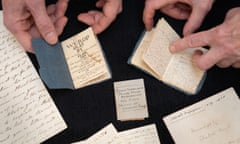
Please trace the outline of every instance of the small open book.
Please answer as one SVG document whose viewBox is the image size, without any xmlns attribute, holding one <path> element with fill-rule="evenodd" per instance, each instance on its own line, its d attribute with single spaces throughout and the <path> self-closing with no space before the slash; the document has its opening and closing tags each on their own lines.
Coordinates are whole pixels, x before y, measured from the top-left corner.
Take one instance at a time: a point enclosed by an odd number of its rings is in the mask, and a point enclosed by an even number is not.
<svg viewBox="0 0 240 144">
<path fill-rule="evenodd" d="M 41 77 L 48 87 L 57 89 L 60 88 L 66 88 L 75 89 L 98 83 L 111 78 L 111 74 L 106 61 L 103 50 L 102 50 L 99 42 L 93 32 L 91 28 L 89 28 L 71 37 L 64 41 L 59 42 L 55 45 L 50 45 L 46 43 L 43 39 L 33 39 L 32 42 L 40 67 L 40 73 Z"/>
<path fill-rule="evenodd" d="M 137 67 L 151 75 L 157 79 L 162 81 L 169 85 L 170 85 L 189 94 L 195 94 L 199 89 L 205 72 L 201 70 L 194 64 L 192 60 L 192 56 L 193 52 L 197 49 L 204 51 L 206 51 L 204 48 L 190 48 L 183 51 L 175 54 L 171 54 L 168 47 L 170 43 L 180 38 L 177 33 L 173 30 L 169 24 L 162 18 L 158 22 L 155 28 L 148 32 L 146 31 L 143 32 L 142 36 L 136 45 L 133 55 L 129 58 L 128 63 L 133 65 Z"/>
</svg>

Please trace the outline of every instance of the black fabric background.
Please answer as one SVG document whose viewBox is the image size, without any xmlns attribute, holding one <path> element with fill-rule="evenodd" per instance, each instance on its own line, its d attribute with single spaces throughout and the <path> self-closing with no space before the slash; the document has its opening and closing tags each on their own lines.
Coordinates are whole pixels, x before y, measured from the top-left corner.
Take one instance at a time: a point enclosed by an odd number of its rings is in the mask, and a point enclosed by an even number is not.
<svg viewBox="0 0 240 144">
<path fill-rule="evenodd" d="M 208 70 L 206 80 L 200 92 L 195 95 L 187 95 L 168 86 L 132 66 L 128 65 L 127 61 L 132 52 L 139 37 L 144 28 L 142 20 L 142 15 L 144 4 L 144 0 L 123 0 L 123 10 L 109 28 L 98 36 L 106 56 L 106 58 L 112 71 L 112 79 L 99 84 L 75 90 L 69 90 L 65 89 L 57 90 L 48 90 L 68 126 L 68 128 L 62 132 L 46 141 L 42 144 L 67 144 L 86 139 L 108 124 L 111 123 L 120 131 L 155 123 L 157 127 L 160 140 L 162 144 L 174 144 L 173 140 L 164 123 L 162 118 L 167 115 L 201 100 L 227 88 L 234 87 L 240 96 L 240 69 L 236 69 L 230 68 L 222 69 L 215 67 Z M 143 121 L 135 121 L 121 122 L 116 120 L 116 113 L 114 97 L 113 82 L 124 80 L 134 79 L 143 77 L 145 84 L 149 114 L 149 118 Z M 70 0 L 68 9 L 66 15 L 70 19 L 63 33 L 60 37 L 61 41 L 85 29 L 87 26 L 77 21 L 77 17 L 78 13 L 86 11 L 90 9 L 95 9 L 95 0 Z M 206 18 L 203 24 L 199 30 L 206 30 L 221 23 L 224 19 L 226 13 L 229 9 L 240 5 L 236 0 L 224 0 L 216 2 L 213 8 Z M 179 21 L 172 19 L 157 12 L 155 20 L 160 17 L 164 16 L 177 32 L 181 35 L 183 25 L 185 21 Z M 34 55 L 28 54 L 37 68 L 38 66 Z M 47 4 L 54 2 L 54 0 L 48 0 Z"/>
</svg>

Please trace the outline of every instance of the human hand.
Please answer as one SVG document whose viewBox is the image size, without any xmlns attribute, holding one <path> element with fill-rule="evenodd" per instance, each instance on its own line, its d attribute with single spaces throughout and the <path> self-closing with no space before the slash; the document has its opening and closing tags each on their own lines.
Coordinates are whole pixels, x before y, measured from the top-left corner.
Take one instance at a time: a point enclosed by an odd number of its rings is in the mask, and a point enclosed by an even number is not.
<svg viewBox="0 0 240 144">
<path fill-rule="evenodd" d="M 47 8 L 45 5 L 45 0 L 16 0 L 18 1 L 12 0 L 2 0 L 4 23 L 9 30 L 16 38 L 25 49 L 25 50 L 29 52 L 33 52 L 31 41 L 32 37 L 42 37 L 50 44 L 55 44 L 58 38 L 57 37 L 61 34 L 66 23 L 68 19 L 64 15 L 68 4 L 68 0 L 58 0 L 57 4 L 49 5 Z"/>
<path fill-rule="evenodd" d="M 95 7 L 102 8 L 102 11 L 92 10 L 91 10 L 86 13 L 82 13 L 78 15 L 78 20 L 87 24 L 92 27 L 93 30 L 95 34 L 98 34 L 105 30 L 112 22 L 116 17 L 122 10 L 122 0 L 98 0 Z"/>
<path fill-rule="evenodd" d="M 156 10 L 159 10 L 164 13 L 174 18 L 183 20 L 187 18 L 187 21 L 184 27 L 183 31 L 183 35 L 187 35 L 190 34 L 196 30 L 201 24 L 206 15 L 210 10 L 214 2 L 214 0 L 200 0 L 202 1 L 196 0 L 146 0 L 145 5 L 145 7 L 143 13 L 143 21 L 147 30 L 151 29 L 153 25 L 153 18 Z"/>
<path fill-rule="evenodd" d="M 196 51 L 194 55 L 193 56 L 193 61 L 197 64 L 200 69 L 205 70 L 209 69 L 210 68 L 216 64 L 218 66 L 222 68 L 226 68 L 227 67 L 232 66 L 236 68 L 240 68 L 240 7 L 236 8 L 234 8 L 228 11 L 228 12 L 223 23 L 209 30 L 190 35 L 187 36 L 182 39 L 176 41 L 171 44 L 170 49 L 171 52 L 178 52 L 183 50 L 184 49 L 189 48 L 206 46 L 210 46 L 209 52 L 203 53 L 200 51 Z"/>
</svg>

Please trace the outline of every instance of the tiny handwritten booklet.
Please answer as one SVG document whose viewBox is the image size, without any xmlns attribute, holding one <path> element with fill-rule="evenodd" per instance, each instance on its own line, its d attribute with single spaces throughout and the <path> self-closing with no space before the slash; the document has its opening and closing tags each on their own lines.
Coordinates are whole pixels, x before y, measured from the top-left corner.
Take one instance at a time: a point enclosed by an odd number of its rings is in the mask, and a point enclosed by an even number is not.
<svg viewBox="0 0 240 144">
<path fill-rule="evenodd" d="M 216 94 L 197 103 L 178 111 L 163 118 L 163 119 L 173 138 L 176 144 L 240 144 L 240 101 L 238 96 L 232 87 L 228 89 L 223 91 Z"/>
<path fill-rule="evenodd" d="M 91 28 L 89 28 L 71 37 L 64 41 L 59 42 L 55 45 L 50 45 L 46 43 L 43 39 L 33 39 L 32 42 L 40 67 L 40 70 L 39 70 L 41 77 L 48 87 L 56 89 L 60 88 L 64 88 L 75 89 L 98 83 L 106 80 L 111 78 L 111 74 L 105 58 L 103 50 L 100 45 L 100 44 L 93 32 Z"/>
<path fill-rule="evenodd" d="M 67 127 L 62 117 L 54 103 L 51 97 L 48 93 L 37 73 L 27 54 L 21 46 L 17 41 L 15 37 L 5 28 L 3 24 L 3 20 L 2 11 L 0 13 L 0 144 L 38 144 L 46 140 L 67 128 Z"/>
<path fill-rule="evenodd" d="M 83 141 L 72 143 L 73 144 L 160 144 L 160 141 L 158 135 L 157 129 L 155 124 L 151 124 L 144 126 L 127 130 L 123 130 L 125 131 L 118 132 L 112 124 L 110 124 L 105 127 L 89 138 Z"/>
<path fill-rule="evenodd" d="M 117 119 L 122 121 L 131 120 L 143 120 L 143 119 L 148 117 L 148 110 L 146 97 L 145 92 L 145 88 L 143 79 L 133 79 L 135 80 L 130 80 L 114 82 L 114 87 L 115 99 L 117 114 Z"/>
<path fill-rule="evenodd" d="M 169 47 L 170 43 L 180 38 L 178 35 L 167 22 L 162 17 L 158 22 L 155 28 L 148 32 L 144 31 L 141 37 L 136 45 L 136 47 L 131 57 L 129 58 L 128 63 L 142 70 L 151 75 L 157 79 L 177 89 L 185 92 L 189 94 L 195 94 L 201 87 L 204 77 L 205 72 L 201 70 L 194 64 L 192 60 L 192 56 L 195 50 L 200 50 L 204 52 L 207 50 L 203 48 L 190 48 L 178 53 L 173 54 L 169 52 Z"/>
</svg>

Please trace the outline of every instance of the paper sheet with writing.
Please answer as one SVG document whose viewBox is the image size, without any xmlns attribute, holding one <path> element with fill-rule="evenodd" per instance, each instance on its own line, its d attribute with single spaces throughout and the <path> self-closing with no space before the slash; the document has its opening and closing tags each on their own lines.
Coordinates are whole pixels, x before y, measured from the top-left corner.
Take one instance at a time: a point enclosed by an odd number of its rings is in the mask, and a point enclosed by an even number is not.
<svg viewBox="0 0 240 144">
<path fill-rule="evenodd" d="M 24 144 L 34 144 L 42 142 L 60 132 L 66 128 L 66 125 L 56 107 L 53 101 L 45 88 L 27 55 L 23 49 L 13 36 L 7 31 L 3 25 L 2 16 L 2 11 L 0 14 L 0 83 L 0 143 L 3 144 L 19 143 Z"/>
<path fill-rule="evenodd" d="M 116 106 L 117 114 L 117 119 L 122 121 L 129 120 L 138 120 L 143 119 L 148 117 L 148 110 L 145 92 L 145 88 L 143 79 L 135 79 L 133 80 L 128 80 L 124 81 L 114 82 L 114 89 Z"/>
<path fill-rule="evenodd" d="M 137 128 L 132 129 L 123 131 L 119 133 L 119 137 L 125 139 L 125 143 L 122 144 L 127 144 L 160 144 L 160 142 L 157 131 L 155 124 L 149 124 L 151 125 L 144 126 Z"/>
<path fill-rule="evenodd" d="M 239 126 L 240 118 L 240 101 L 236 93 L 233 88 L 229 88 L 210 97 L 195 104 L 185 108 L 167 116 L 163 119 L 169 130 L 176 144 L 235 144 L 240 144 L 240 124 Z"/>
<path fill-rule="evenodd" d="M 117 135 L 117 131 L 113 125 L 111 124 L 108 125 L 102 129 L 86 140 L 84 141 L 73 143 L 74 144 L 98 144 L 96 143 L 101 144 L 113 144 L 113 141 L 116 139 Z"/>
<path fill-rule="evenodd" d="M 121 132 L 117 132 L 115 128 L 112 124 L 110 124 L 105 127 L 92 136 L 86 140 L 74 143 L 71 144 L 160 144 L 160 142 L 155 124 L 152 124 L 133 129 L 127 130 Z"/>
<path fill-rule="evenodd" d="M 90 28 L 89 28 L 84 31 L 62 42 L 61 44 L 63 48 L 64 53 L 71 75 L 75 87 L 77 88 L 94 83 L 102 81 L 111 77 L 111 76 L 108 70 L 107 64 L 104 57 L 102 50 L 98 41 L 93 33 L 92 29 Z"/>
</svg>

